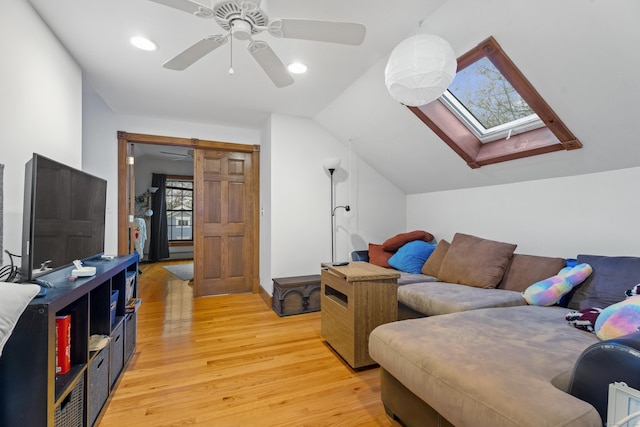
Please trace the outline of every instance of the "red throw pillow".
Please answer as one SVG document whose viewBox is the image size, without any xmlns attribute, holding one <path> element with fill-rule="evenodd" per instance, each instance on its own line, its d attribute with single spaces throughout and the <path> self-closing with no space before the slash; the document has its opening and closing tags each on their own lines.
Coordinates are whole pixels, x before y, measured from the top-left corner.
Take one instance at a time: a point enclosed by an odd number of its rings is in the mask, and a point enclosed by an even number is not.
<svg viewBox="0 0 640 427">
<path fill-rule="evenodd" d="M 393 254 L 392 252 L 388 252 L 383 249 L 382 245 L 369 243 L 368 247 L 369 249 L 369 263 L 386 268 L 390 268 L 388 261 Z"/>
<path fill-rule="evenodd" d="M 397 251 L 400 247 L 407 243 L 411 241 L 418 240 L 422 240 L 427 242 L 432 241 L 434 237 L 432 234 L 422 230 L 416 230 L 410 232 L 398 234 L 395 236 L 386 240 L 382 245 L 383 249 L 389 252 L 393 252 Z"/>
</svg>

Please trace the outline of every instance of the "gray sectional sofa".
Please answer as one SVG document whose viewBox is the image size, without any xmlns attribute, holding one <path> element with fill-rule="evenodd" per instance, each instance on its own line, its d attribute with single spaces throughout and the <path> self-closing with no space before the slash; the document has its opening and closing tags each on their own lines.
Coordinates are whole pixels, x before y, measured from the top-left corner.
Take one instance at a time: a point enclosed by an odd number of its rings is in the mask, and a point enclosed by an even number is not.
<svg viewBox="0 0 640 427">
<path fill-rule="evenodd" d="M 595 392 L 596 398 L 583 398 L 572 386 L 586 379 L 571 377 L 577 364 L 588 348 L 602 344 L 595 334 L 569 326 L 564 316 L 570 311 L 590 307 L 604 307 L 624 299 L 624 291 L 640 283 L 640 257 L 607 257 L 579 255 L 578 262 L 588 262 L 593 268 L 593 274 L 557 305 L 551 307 L 529 306 L 520 293 L 534 282 L 553 276 L 565 265 L 565 259 L 514 254 L 515 244 L 505 250 L 504 244 L 457 234 L 443 255 L 434 251 L 432 266 L 427 266 L 424 277 L 403 274 L 399 284 L 398 297 L 403 318 L 413 318 L 379 326 L 369 336 L 369 354 L 381 366 L 381 395 L 388 413 L 408 426 L 581 426 L 602 426 L 606 416 L 606 383 L 616 381 L 632 382 L 636 377 L 625 371 L 619 372 L 608 366 L 598 366 L 592 371 L 612 373 Z M 640 351 L 632 363 L 640 368 Z M 464 283 L 474 274 L 473 285 Z M 503 246 L 494 251 L 496 243 Z"/>
<path fill-rule="evenodd" d="M 573 426 L 577 427 L 602 426 L 600 416 L 593 406 L 567 393 L 571 370 L 583 351 L 598 340 L 596 335 L 569 327 L 564 320 L 565 309 L 546 307 L 519 306 L 515 307 L 483 309 L 397 322 L 380 326 L 371 333 L 369 343 L 370 356 L 381 366 L 382 399 L 388 412 L 408 426 L 471 426 L 475 427 L 524 426 Z"/>
</svg>

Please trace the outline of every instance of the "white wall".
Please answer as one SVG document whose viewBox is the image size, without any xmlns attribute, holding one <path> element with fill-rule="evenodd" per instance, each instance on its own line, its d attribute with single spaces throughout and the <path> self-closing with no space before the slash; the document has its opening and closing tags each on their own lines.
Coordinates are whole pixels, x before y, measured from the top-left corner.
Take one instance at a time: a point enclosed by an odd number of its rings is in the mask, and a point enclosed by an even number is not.
<svg viewBox="0 0 640 427">
<path fill-rule="evenodd" d="M 117 254 L 117 195 L 118 191 L 117 178 L 117 120 L 113 112 L 93 89 L 89 82 L 83 79 L 82 111 L 83 127 L 82 135 L 83 141 L 83 168 L 88 172 L 107 180 L 107 199 L 105 221 L 105 254 Z"/>
<path fill-rule="evenodd" d="M 408 196 L 407 220 L 408 228 L 423 228 L 433 233 L 437 238 L 450 240 L 457 231 L 487 238 L 518 244 L 517 253 L 568 257 L 573 258 L 581 254 L 640 256 L 640 234 L 638 184 L 640 180 L 640 167 L 585 175 L 550 179 L 489 187 L 428 193 Z"/>
<path fill-rule="evenodd" d="M 1 1 L 0 6 L 0 51 L 3 57 L 0 73 L 0 163 L 4 164 L 4 248 L 15 254 L 21 254 L 24 179 L 24 166 L 34 152 L 77 168 L 82 167 L 82 91 L 81 72 L 78 66 L 31 8 L 26 1 Z M 3 264 L 8 263 L 8 258 L 4 254 Z"/>
<path fill-rule="evenodd" d="M 331 261 L 330 175 L 324 170 L 322 160 L 328 157 L 338 157 L 343 161 L 334 176 L 336 205 L 350 204 L 353 209 L 348 217 L 343 216 L 344 210 L 338 210 L 336 216 L 336 260 L 347 260 L 352 249 L 366 249 L 368 242 L 381 242 L 396 233 L 405 231 L 406 198 L 404 194 L 348 150 L 349 149 L 312 120 L 274 114 L 270 121 L 271 133 L 270 143 L 271 193 L 270 207 L 271 235 L 270 253 L 272 278 L 314 274 L 319 274 L 321 262 Z M 261 276 L 262 286 L 272 294 L 271 278 Z"/>
<path fill-rule="evenodd" d="M 272 209 L 271 204 L 271 187 L 272 183 L 271 176 L 272 172 L 271 161 L 271 116 L 263 125 L 261 131 L 260 162 L 260 240 L 260 257 L 259 278 L 261 286 L 265 289 L 269 289 L 272 294 L 272 280 L 271 265 L 272 261 L 271 244 L 272 235 L 271 216 Z"/>
</svg>

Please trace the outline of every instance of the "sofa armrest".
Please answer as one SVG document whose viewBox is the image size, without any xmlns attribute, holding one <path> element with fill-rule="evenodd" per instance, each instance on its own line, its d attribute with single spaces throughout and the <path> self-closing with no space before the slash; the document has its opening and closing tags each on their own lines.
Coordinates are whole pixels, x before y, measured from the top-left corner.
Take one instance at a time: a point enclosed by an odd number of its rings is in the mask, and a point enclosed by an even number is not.
<svg viewBox="0 0 640 427">
<path fill-rule="evenodd" d="M 608 395 L 609 384 L 615 382 L 624 382 L 630 387 L 640 390 L 640 376 L 636 375 L 640 368 L 640 331 L 617 338 L 596 343 L 587 348 L 581 355 L 574 367 L 569 386 L 569 394 L 589 403 L 596 408 L 602 419 L 604 425 L 607 417 Z"/>
<path fill-rule="evenodd" d="M 367 262 L 369 261 L 369 257 L 368 250 L 355 250 L 357 251 L 352 251 L 351 254 L 352 261 L 363 261 Z"/>
</svg>

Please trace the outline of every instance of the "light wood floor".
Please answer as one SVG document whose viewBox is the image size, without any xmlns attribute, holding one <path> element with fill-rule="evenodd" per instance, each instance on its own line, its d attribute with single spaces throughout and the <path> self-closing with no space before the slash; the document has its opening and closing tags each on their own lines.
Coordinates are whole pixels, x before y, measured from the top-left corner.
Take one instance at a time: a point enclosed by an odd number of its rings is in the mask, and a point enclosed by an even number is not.
<svg viewBox="0 0 640 427">
<path fill-rule="evenodd" d="M 258 295 L 250 294 L 209 297 L 193 299 L 192 288 L 157 264 L 141 264 L 142 274 L 139 281 L 139 295 L 144 300 L 138 314 L 137 349 L 98 423 L 99 427 L 147 426 L 400 426 L 386 416 L 381 402 L 378 368 L 359 371 L 351 370 L 320 337 L 320 312 L 280 318 L 270 309 Z"/>
</svg>

